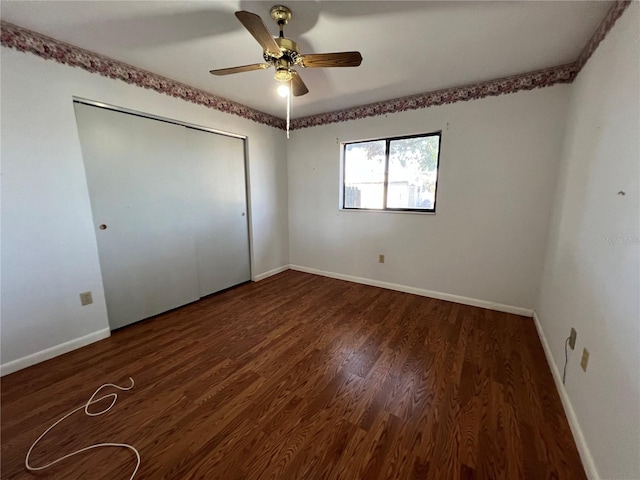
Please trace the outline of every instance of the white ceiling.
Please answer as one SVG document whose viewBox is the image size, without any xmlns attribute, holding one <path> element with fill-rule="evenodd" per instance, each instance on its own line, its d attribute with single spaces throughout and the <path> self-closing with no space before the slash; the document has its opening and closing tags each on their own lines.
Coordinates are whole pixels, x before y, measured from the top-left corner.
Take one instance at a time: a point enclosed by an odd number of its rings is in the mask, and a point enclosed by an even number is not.
<svg viewBox="0 0 640 480">
<path fill-rule="evenodd" d="M 572 1 L 435 2 L 427 1 L 308 1 L 283 1 L 293 12 L 293 19 L 285 29 L 285 35 L 297 41 L 303 54 L 356 50 L 362 52 L 363 62 L 359 68 L 299 69 L 311 93 L 293 100 L 293 118 L 404 96 L 473 83 L 574 62 L 610 7 L 610 2 Z M 269 16 L 269 9 L 276 1 L 8 1 L 2 0 L 0 14 L 3 20 L 153 72 L 280 117 L 284 116 L 285 100 L 276 95 L 272 69 L 219 77 L 208 74 L 210 69 L 262 62 L 262 49 L 233 15 L 234 11 L 246 10 L 259 14 L 275 36 L 278 28 Z"/>
</svg>

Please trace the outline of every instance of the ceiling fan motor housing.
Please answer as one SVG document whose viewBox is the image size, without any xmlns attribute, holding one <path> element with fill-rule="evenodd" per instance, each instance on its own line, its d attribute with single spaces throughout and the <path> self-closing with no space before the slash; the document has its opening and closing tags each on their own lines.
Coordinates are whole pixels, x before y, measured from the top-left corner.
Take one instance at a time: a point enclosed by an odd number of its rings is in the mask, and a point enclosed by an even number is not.
<svg viewBox="0 0 640 480">
<path fill-rule="evenodd" d="M 269 52 L 265 51 L 263 57 L 266 62 L 277 67 L 277 60 L 286 59 L 292 65 L 298 65 L 299 63 L 300 56 L 296 42 L 290 39 L 281 37 L 274 38 L 280 49 L 282 55 L 279 58 L 272 56 Z"/>
</svg>

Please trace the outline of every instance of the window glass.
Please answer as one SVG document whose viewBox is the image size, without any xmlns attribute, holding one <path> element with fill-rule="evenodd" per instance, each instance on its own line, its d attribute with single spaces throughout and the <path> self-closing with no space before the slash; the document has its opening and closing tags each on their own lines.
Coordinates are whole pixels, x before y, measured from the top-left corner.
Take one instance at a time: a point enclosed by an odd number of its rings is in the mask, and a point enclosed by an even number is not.
<svg viewBox="0 0 640 480">
<path fill-rule="evenodd" d="M 436 135 L 428 137 L 417 137 L 390 141 L 389 152 L 388 184 L 387 199 L 387 208 L 416 209 L 433 209 L 435 204 L 435 192 L 437 176 L 438 150 L 439 139 Z"/>
<path fill-rule="evenodd" d="M 435 212 L 439 152 L 441 133 L 437 132 L 428 134 L 383 139 L 363 142 L 346 143 L 344 147 L 343 190 L 343 209 L 401 210 Z"/>
<path fill-rule="evenodd" d="M 356 143 L 346 145 L 345 152 L 344 185 L 344 208 L 383 209 L 385 170 L 385 140 L 379 141 Z"/>
</svg>

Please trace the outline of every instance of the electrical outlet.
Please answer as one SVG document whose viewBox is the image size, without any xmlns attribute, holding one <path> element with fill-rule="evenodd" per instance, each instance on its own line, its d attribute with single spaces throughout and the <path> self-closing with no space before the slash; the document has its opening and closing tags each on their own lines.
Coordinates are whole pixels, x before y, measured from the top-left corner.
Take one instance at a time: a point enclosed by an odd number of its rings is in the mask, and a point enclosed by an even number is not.
<svg viewBox="0 0 640 480">
<path fill-rule="evenodd" d="M 87 291 L 89 292 L 84 292 L 79 294 L 82 307 L 93 303 L 92 295 L 91 291 Z"/>
<path fill-rule="evenodd" d="M 582 369 L 586 372 L 589 359 L 590 355 L 589 351 L 585 348 L 584 349 L 582 354 L 581 365 Z"/>
<path fill-rule="evenodd" d="M 384 254 L 380 254 L 379 257 L 379 263 L 385 263 L 385 256 Z"/>
<path fill-rule="evenodd" d="M 577 333 L 575 329 L 576 328 L 571 328 L 569 340 L 569 346 L 572 350 L 575 349 L 575 345 L 576 341 Z"/>
</svg>

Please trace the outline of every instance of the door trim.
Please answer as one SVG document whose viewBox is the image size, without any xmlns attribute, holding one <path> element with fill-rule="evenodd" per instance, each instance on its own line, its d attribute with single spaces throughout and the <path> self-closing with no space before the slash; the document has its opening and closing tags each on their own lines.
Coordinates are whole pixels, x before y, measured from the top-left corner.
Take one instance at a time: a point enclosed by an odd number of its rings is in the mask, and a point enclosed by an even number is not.
<svg viewBox="0 0 640 480">
<path fill-rule="evenodd" d="M 246 140 L 248 136 L 207 127 L 178 120 L 138 111 L 105 103 L 87 99 L 81 97 L 73 96 L 73 102 L 110 110 L 116 111 L 127 114 L 182 126 L 225 136 Z"/>
</svg>

